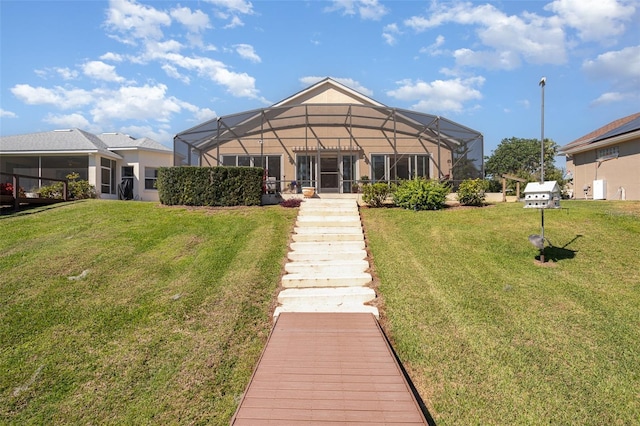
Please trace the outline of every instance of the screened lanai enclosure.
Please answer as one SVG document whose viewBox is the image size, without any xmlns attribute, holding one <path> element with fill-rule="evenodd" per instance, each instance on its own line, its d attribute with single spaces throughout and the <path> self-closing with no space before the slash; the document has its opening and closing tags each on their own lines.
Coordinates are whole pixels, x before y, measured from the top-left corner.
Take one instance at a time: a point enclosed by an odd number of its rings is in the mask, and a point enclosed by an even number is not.
<svg viewBox="0 0 640 426">
<path fill-rule="evenodd" d="M 441 117 L 384 106 L 373 101 L 363 104 L 361 98 L 355 103 L 319 103 L 317 91 L 313 102 L 278 104 L 272 107 L 219 117 L 180 133 L 174 137 L 174 165 L 217 166 L 249 166 L 264 167 L 268 176 L 268 189 L 277 192 L 299 191 L 301 187 L 311 186 L 316 188 L 317 193 L 355 193 L 361 181 L 380 182 L 395 182 L 416 177 L 422 177 L 449 181 L 455 186 L 465 179 L 483 177 L 483 137 L 481 133 Z"/>
</svg>

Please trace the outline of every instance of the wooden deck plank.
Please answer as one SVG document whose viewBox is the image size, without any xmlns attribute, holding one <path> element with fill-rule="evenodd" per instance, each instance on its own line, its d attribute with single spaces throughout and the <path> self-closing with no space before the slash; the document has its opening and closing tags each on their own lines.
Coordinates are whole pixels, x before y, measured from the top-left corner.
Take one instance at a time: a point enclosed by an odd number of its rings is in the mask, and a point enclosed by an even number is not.
<svg viewBox="0 0 640 426">
<path fill-rule="evenodd" d="M 423 425 L 427 422 L 374 316 L 369 314 L 303 313 L 281 313 L 276 323 L 255 372 L 232 421 L 232 425 L 293 425 L 362 424 L 371 425 L 382 424 Z"/>
</svg>

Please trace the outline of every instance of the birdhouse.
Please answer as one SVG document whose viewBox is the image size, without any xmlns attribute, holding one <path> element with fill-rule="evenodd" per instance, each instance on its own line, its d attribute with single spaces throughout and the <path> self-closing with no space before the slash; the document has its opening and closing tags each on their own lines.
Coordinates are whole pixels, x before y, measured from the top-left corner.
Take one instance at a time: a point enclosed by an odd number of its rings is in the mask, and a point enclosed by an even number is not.
<svg viewBox="0 0 640 426">
<path fill-rule="evenodd" d="M 560 204 L 561 194 L 560 189 L 556 181 L 546 181 L 542 183 L 532 182 L 528 183 L 524 191 L 524 199 L 525 203 L 524 208 L 536 208 L 541 209 L 556 208 L 560 208 Z"/>
</svg>

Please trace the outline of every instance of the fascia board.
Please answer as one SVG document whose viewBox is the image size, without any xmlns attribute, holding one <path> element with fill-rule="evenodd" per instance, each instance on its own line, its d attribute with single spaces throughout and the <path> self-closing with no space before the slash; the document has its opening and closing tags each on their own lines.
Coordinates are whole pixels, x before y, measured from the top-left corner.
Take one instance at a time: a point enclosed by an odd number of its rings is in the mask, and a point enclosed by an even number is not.
<svg viewBox="0 0 640 426">
<path fill-rule="evenodd" d="M 618 135 L 611 138 L 596 142 L 592 143 L 588 143 L 577 147 L 564 150 L 560 150 L 559 154 L 572 155 L 589 151 L 615 144 L 620 143 L 627 142 L 636 139 L 640 138 L 640 130 L 639 130 L 621 135 Z"/>
</svg>

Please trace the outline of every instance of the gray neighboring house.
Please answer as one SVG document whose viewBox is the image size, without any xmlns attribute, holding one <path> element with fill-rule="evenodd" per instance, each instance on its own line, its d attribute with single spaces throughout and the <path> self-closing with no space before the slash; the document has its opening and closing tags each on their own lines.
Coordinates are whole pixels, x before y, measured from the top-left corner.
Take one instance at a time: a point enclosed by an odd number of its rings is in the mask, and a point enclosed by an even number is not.
<svg viewBox="0 0 640 426">
<path fill-rule="evenodd" d="M 136 139 L 121 133 L 104 133 L 97 135 L 78 129 L 65 129 L 45 132 L 0 137 L 0 172 L 4 173 L 65 179 L 68 174 L 75 172 L 94 186 L 100 198 L 109 199 L 122 198 L 122 189 L 127 186 L 133 190 L 129 193 L 134 200 L 159 201 L 158 193 L 155 187 L 158 168 L 173 166 L 173 150 L 149 138 Z M 48 185 L 52 183 L 45 180 L 20 178 L 20 185 L 26 192 L 31 192 L 43 185 Z M 10 182 L 12 177 L 1 175 L 0 182 Z"/>
</svg>

